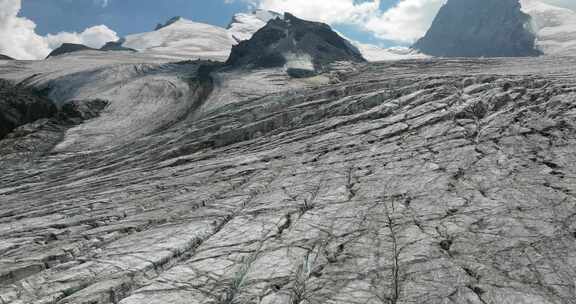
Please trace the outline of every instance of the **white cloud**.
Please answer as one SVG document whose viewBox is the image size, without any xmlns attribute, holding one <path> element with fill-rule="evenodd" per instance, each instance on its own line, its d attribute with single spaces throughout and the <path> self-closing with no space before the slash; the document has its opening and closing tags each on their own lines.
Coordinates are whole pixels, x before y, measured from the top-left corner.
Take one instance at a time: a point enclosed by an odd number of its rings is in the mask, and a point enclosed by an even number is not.
<svg viewBox="0 0 576 304">
<path fill-rule="evenodd" d="M 420 38 L 425 34 L 441 6 L 446 0 L 402 0 L 397 5 L 382 13 L 369 19 L 364 26 L 365 29 L 371 31 L 379 38 L 396 41 L 404 43 L 410 43 L 415 41 Z"/>
<path fill-rule="evenodd" d="M 262 9 L 270 10 L 282 13 L 289 12 L 301 18 L 333 24 L 360 24 L 379 11 L 381 0 L 371 0 L 358 3 L 358 1 L 350 0 L 260 0 L 258 6 Z"/>
<path fill-rule="evenodd" d="M 17 59 L 44 59 L 51 51 L 51 50 L 66 42 L 84 44 L 91 47 L 98 48 L 105 44 L 106 42 L 119 39 L 116 33 L 103 25 L 92 27 L 87 29 L 81 33 L 70 33 L 64 32 L 53 35 L 41 36 L 36 33 L 36 25 L 33 21 L 23 17 L 18 17 L 21 7 L 21 0 L 0 0 L 0 54 L 7 55 Z"/>
<path fill-rule="evenodd" d="M 72 32 L 74 33 L 66 32 L 62 32 L 54 35 L 52 34 L 47 35 L 45 38 L 48 43 L 49 47 L 52 49 L 59 47 L 63 43 L 72 43 L 83 44 L 89 47 L 96 48 L 100 48 L 106 43 L 110 41 L 117 41 L 119 38 L 116 33 L 103 24 L 98 26 L 94 26 L 87 29 L 80 33 Z"/>
<path fill-rule="evenodd" d="M 103 8 L 107 7 L 109 5 L 110 1 L 111 0 L 94 0 L 94 4 Z"/>
</svg>

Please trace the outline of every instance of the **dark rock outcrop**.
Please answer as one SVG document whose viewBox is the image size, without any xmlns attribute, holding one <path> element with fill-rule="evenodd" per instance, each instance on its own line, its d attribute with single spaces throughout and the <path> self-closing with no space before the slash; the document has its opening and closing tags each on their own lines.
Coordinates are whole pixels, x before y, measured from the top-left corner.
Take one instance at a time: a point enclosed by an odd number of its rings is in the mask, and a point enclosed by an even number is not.
<svg viewBox="0 0 576 304">
<path fill-rule="evenodd" d="M 440 10 L 427 34 L 414 44 L 414 48 L 426 54 L 441 57 L 513 57 L 536 56 L 542 53 L 535 48 L 535 35 L 529 31 L 528 27 L 530 16 L 522 12 L 519 0 L 449 0 Z"/>
<path fill-rule="evenodd" d="M 269 21 L 267 25 L 254 34 L 250 40 L 244 41 L 234 47 L 226 64 L 230 66 L 241 66 L 254 68 L 281 67 L 296 61 L 296 68 L 302 69 L 297 65 L 310 66 L 309 70 L 321 71 L 329 64 L 338 61 L 364 62 L 365 60 L 357 49 L 346 40 L 341 37 L 326 24 L 302 20 L 286 12 L 283 18 L 277 18 Z"/>
<path fill-rule="evenodd" d="M 98 49 L 91 48 L 81 44 L 68 43 L 64 43 L 59 47 L 53 50 L 47 57 L 47 58 L 59 56 L 65 54 L 81 51 L 96 50 Z"/>
<path fill-rule="evenodd" d="M 59 118 L 64 121 L 70 121 L 74 123 L 79 123 L 83 121 L 98 117 L 103 110 L 107 107 L 109 103 L 107 101 L 99 99 L 93 100 L 83 100 L 67 102 L 67 103 L 63 105 L 61 109 L 60 108 Z"/>
<path fill-rule="evenodd" d="M 123 39 L 119 39 L 121 40 L 107 42 L 104 46 L 99 49 L 102 51 L 124 51 L 137 52 L 137 51 L 131 48 L 124 47 L 123 44 L 126 41 Z"/>
<path fill-rule="evenodd" d="M 16 128 L 3 138 L 0 137 L 0 165 L 9 161 L 15 163 L 19 163 L 27 159 L 31 153 L 37 156 L 51 151 L 57 144 L 63 140 L 65 132 L 69 129 L 91 119 L 98 117 L 101 113 L 108 105 L 107 101 L 97 99 L 95 100 L 77 100 L 68 102 L 61 107 L 52 117 L 40 119 L 20 126 Z"/>
<path fill-rule="evenodd" d="M 56 114 L 57 108 L 51 100 L 32 90 L 24 87 L 17 86 L 5 80 L 0 80 L 0 139 L 4 138 L 9 133 L 16 128 L 22 125 L 33 122 L 39 119 L 51 117 Z"/>
<path fill-rule="evenodd" d="M 14 58 L 1 54 L 0 55 L 0 60 L 14 60 Z"/>
</svg>

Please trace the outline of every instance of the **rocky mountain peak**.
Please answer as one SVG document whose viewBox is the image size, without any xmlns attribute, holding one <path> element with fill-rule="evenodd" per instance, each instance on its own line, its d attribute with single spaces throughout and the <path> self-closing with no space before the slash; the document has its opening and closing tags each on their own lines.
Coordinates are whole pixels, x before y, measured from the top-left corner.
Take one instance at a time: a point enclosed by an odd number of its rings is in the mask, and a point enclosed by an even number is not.
<svg viewBox="0 0 576 304">
<path fill-rule="evenodd" d="M 227 62 L 228 66 L 244 66 L 256 68 L 261 67 L 285 67 L 289 70 L 298 70 L 319 71 L 324 69 L 326 65 L 338 61 L 365 62 L 358 49 L 331 29 L 328 25 L 321 23 L 308 21 L 300 19 L 291 14 L 285 13 L 283 18 L 276 18 L 271 20 L 262 28 L 256 32 L 250 40 L 240 42 L 237 46 L 233 47 L 231 55 Z"/>
<path fill-rule="evenodd" d="M 530 16 L 522 12 L 519 0 L 449 0 L 440 10 L 427 34 L 412 47 L 429 55 L 443 57 L 513 57 L 534 56 L 541 55 L 535 46 L 535 36 L 530 30 Z"/>
</svg>

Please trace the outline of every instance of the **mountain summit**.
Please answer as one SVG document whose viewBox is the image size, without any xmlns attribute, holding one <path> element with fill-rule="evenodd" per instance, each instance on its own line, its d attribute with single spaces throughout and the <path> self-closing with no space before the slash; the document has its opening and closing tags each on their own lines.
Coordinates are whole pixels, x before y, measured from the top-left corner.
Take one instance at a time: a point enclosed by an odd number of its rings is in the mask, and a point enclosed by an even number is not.
<svg viewBox="0 0 576 304">
<path fill-rule="evenodd" d="M 542 54 L 535 47 L 536 36 L 530 31 L 530 16 L 524 13 L 518 0 L 449 0 L 440 10 L 427 34 L 412 47 L 429 55 L 443 57 L 512 57 L 535 56 Z"/>
<path fill-rule="evenodd" d="M 225 28 L 197 22 L 177 17 L 171 19 L 154 31 L 136 34 L 132 34 L 125 37 L 122 47 L 136 50 L 140 52 L 145 52 L 149 55 L 157 56 L 165 58 L 172 58 L 176 60 L 195 59 L 208 59 L 221 61 L 225 61 L 229 54 L 232 46 L 235 42 Z"/>
<path fill-rule="evenodd" d="M 326 24 L 302 20 L 286 12 L 284 17 L 270 20 L 265 27 L 256 32 L 250 40 L 241 42 L 232 49 L 232 53 L 226 64 L 231 66 L 268 67 L 279 67 L 284 66 L 291 70 L 299 70 L 316 71 L 323 70 L 327 64 L 339 61 L 364 62 L 365 60 L 357 48 L 336 33 Z"/>
<path fill-rule="evenodd" d="M 576 12 L 572 10 L 551 5 L 535 0 L 521 0 L 522 6 L 522 10 L 527 14 L 531 16 L 531 28 L 536 36 L 536 45 L 544 54 L 549 55 L 570 56 L 576 54 Z"/>
</svg>

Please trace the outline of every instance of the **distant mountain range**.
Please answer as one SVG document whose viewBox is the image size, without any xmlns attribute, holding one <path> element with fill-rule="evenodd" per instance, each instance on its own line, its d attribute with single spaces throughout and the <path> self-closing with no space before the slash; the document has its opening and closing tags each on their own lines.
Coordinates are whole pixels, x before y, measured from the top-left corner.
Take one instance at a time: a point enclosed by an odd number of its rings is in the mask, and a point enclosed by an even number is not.
<svg viewBox="0 0 576 304">
<path fill-rule="evenodd" d="M 374 45 L 357 42 L 340 35 L 344 39 L 348 40 L 367 61 L 380 61 L 424 58 L 432 56 L 439 57 L 510 57 L 546 55 L 576 55 L 576 12 L 546 4 L 536 0 L 449 0 L 440 10 L 428 32 L 410 48 L 406 47 L 384 48 Z M 154 31 L 129 35 L 116 42 L 110 42 L 100 50 L 108 51 L 136 51 L 158 58 L 178 60 L 199 59 L 225 62 L 229 57 L 234 46 L 249 39 L 273 19 L 282 19 L 283 15 L 270 11 L 256 10 L 251 13 L 240 13 L 235 15 L 227 28 L 192 21 L 179 17 L 175 17 L 162 24 L 158 24 Z M 66 44 L 53 52 L 50 56 L 61 55 L 71 52 L 91 49 L 78 45 Z"/>
<path fill-rule="evenodd" d="M 173 18 L 163 24 L 157 26 L 155 31 L 125 36 L 121 46 L 162 57 L 171 57 L 184 60 L 192 58 L 209 59 L 221 61 L 227 60 L 233 46 L 243 41 L 248 40 L 271 20 L 284 16 L 274 12 L 262 10 L 256 10 L 250 13 L 240 13 L 235 15 L 227 28 L 223 28 L 206 24 L 195 22 L 179 17 Z M 364 44 L 354 41 L 349 41 L 357 47 L 365 58 L 370 61 L 415 58 L 426 57 L 408 48 L 397 47 L 389 49 L 379 47 L 374 45 Z"/>
<path fill-rule="evenodd" d="M 521 10 L 521 6 L 518 0 L 449 0 L 440 10 L 425 36 L 414 44 L 414 48 L 432 56 L 443 57 L 514 57 L 537 56 L 542 53 L 535 47 L 535 36 L 527 25 L 531 18 Z"/>
</svg>

